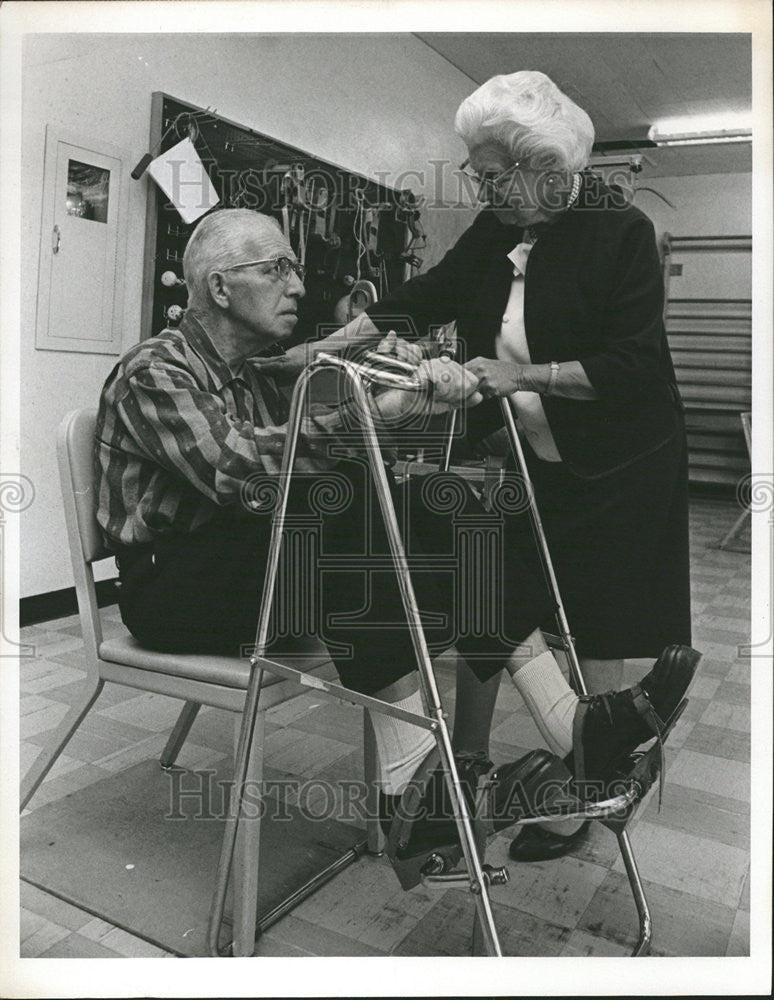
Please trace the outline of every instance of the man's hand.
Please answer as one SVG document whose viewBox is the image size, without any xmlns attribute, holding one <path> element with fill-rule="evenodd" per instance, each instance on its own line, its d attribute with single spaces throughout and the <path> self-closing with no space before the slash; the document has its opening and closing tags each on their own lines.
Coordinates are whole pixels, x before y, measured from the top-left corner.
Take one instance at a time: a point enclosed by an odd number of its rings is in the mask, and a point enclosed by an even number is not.
<svg viewBox="0 0 774 1000">
<path fill-rule="evenodd" d="M 457 408 L 464 404 L 475 406 L 482 401 L 482 395 L 478 390 L 477 378 L 456 362 L 448 358 L 436 358 L 423 361 L 418 368 L 420 379 L 433 385 L 433 404 L 443 403 L 449 408 Z"/>
<path fill-rule="evenodd" d="M 422 349 L 417 345 L 409 342 L 399 337 L 394 330 L 390 330 L 386 336 L 382 339 L 376 349 L 377 353 L 387 354 L 403 361 L 414 364 L 419 364 L 422 360 L 424 355 Z"/>
<path fill-rule="evenodd" d="M 521 367 L 489 358 L 478 357 L 465 364 L 465 369 L 478 380 L 478 388 L 484 397 L 498 397 L 509 396 L 522 388 Z"/>
</svg>

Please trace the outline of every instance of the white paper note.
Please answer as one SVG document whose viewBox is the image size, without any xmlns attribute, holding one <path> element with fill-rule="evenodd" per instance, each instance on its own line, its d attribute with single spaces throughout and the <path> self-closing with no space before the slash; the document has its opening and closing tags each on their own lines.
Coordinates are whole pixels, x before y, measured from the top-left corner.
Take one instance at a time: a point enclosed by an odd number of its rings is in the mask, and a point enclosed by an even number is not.
<svg viewBox="0 0 774 1000">
<path fill-rule="evenodd" d="M 148 169 L 149 173 L 174 205 L 185 223 L 192 223 L 218 204 L 220 200 L 203 164 L 190 138 L 187 137 L 179 143 L 153 160 Z"/>
</svg>

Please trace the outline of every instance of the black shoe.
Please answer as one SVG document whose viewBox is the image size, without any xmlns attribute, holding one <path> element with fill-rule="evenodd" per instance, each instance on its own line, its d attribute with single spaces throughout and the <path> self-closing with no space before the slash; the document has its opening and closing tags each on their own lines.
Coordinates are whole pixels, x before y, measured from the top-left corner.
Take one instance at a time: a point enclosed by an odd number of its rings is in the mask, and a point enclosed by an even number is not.
<svg viewBox="0 0 774 1000">
<path fill-rule="evenodd" d="M 568 791 L 572 776 L 564 761 L 546 749 L 538 749 L 530 752 L 517 761 L 499 766 L 488 778 L 486 785 L 487 796 L 479 803 L 479 818 L 487 824 L 487 833 L 495 833 L 506 829 L 525 816 L 556 812 L 576 801 Z"/>
<path fill-rule="evenodd" d="M 562 835 L 536 825 L 525 826 L 519 836 L 512 840 L 509 849 L 509 857 L 513 860 L 519 862 L 536 862 L 549 860 L 566 855 L 586 838 L 590 825 L 589 821 L 584 821 L 577 831 L 569 835 Z"/>
<path fill-rule="evenodd" d="M 388 838 L 386 852 L 404 889 L 409 889 L 419 883 L 424 874 L 438 874 L 453 869 L 463 853 L 439 753 L 435 748 L 425 759 L 402 796 L 380 796 L 380 820 Z M 455 762 L 469 814 L 475 826 L 476 841 L 482 844 L 491 833 L 506 828 L 527 814 L 550 806 L 557 791 L 566 789 L 572 778 L 562 760 L 545 750 L 536 750 L 517 761 L 491 771 L 492 762 L 478 758 L 461 758 Z"/>
<path fill-rule="evenodd" d="M 637 747 L 655 736 L 659 738 L 679 705 L 690 684 L 701 656 L 696 650 L 685 646 L 671 646 L 666 648 L 647 675 L 639 683 L 624 691 L 581 697 L 574 721 L 574 743 L 571 768 L 578 783 L 605 783 L 614 772 L 616 763 L 633 752 Z"/>
</svg>

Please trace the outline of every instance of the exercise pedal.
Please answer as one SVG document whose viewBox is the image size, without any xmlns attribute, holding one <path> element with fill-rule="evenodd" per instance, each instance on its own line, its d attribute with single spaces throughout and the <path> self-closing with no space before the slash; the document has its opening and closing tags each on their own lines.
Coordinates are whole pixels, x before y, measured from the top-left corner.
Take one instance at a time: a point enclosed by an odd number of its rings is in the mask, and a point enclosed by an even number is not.
<svg viewBox="0 0 774 1000">
<path fill-rule="evenodd" d="M 461 869 L 439 874 L 428 873 L 423 875 L 421 879 L 422 884 L 428 887 L 449 888 L 457 886 L 461 887 L 470 885 L 470 875 L 466 870 Z M 504 866 L 496 868 L 488 864 L 482 864 L 482 870 L 487 886 L 508 884 L 510 878 L 509 870 Z"/>
<path fill-rule="evenodd" d="M 678 705 L 665 724 L 658 738 L 647 749 L 635 751 L 616 766 L 614 776 L 607 788 L 614 790 L 617 784 L 625 783 L 634 786 L 637 791 L 636 797 L 621 815 L 612 815 L 601 820 L 605 826 L 615 832 L 625 829 L 637 813 L 643 801 L 656 781 L 664 779 L 663 745 L 687 706 L 689 699 L 683 699 Z M 659 809 L 661 804 L 661 790 L 659 796 Z"/>
<path fill-rule="evenodd" d="M 462 856 L 459 827 L 454 818 L 448 779 L 439 772 L 440 754 L 434 749 L 425 760 L 403 795 L 389 828 L 386 852 L 403 889 L 409 890 L 421 882 L 428 884 L 470 883 L 470 874 L 454 869 Z M 566 800 L 567 789 L 572 779 L 569 770 L 560 758 L 545 749 L 532 751 L 516 761 L 493 769 L 490 761 L 470 760 L 458 764 L 460 784 L 469 814 L 478 857 L 483 858 L 486 842 L 491 835 L 544 808 Z M 507 870 L 481 866 L 488 884 L 503 884 L 508 879 Z M 430 783 L 444 780 L 438 800 L 433 801 Z M 423 808 L 435 808 L 435 822 L 424 824 Z"/>
</svg>

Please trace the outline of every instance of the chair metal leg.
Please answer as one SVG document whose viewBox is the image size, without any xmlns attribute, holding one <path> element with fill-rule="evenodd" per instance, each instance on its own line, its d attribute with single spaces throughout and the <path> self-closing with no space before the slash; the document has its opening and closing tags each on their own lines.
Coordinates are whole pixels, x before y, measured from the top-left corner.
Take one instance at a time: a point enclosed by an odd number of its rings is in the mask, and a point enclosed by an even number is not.
<svg viewBox="0 0 774 1000">
<path fill-rule="evenodd" d="M 22 781 L 20 795 L 20 812 L 24 809 L 53 766 L 82 721 L 89 711 L 104 687 L 104 680 L 97 676 L 88 679 L 84 688 L 85 700 L 79 705 L 72 706 L 48 740 L 45 746 Z"/>
<path fill-rule="evenodd" d="M 723 538 L 717 545 L 720 550 L 730 548 L 731 544 L 741 533 L 747 520 L 752 515 L 749 509 L 745 509 L 740 514 L 734 524 Z"/>
<path fill-rule="evenodd" d="M 363 740 L 364 750 L 364 779 L 366 783 L 366 791 L 365 800 L 368 853 L 375 856 L 382 856 L 386 845 L 386 838 L 379 821 L 378 812 L 378 787 L 377 783 L 378 767 L 378 750 L 376 744 L 372 719 L 368 710 L 364 710 Z"/>
<path fill-rule="evenodd" d="M 265 712 L 259 708 L 254 727 L 252 744 L 249 753 L 245 778 L 246 788 L 251 804 L 251 810 L 243 813 L 237 834 L 232 871 L 233 903 L 233 941 L 232 952 L 234 956 L 245 957 L 253 954 L 257 930 L 257 900 L 259 877 L 261 810 L 257 799 L 262 792 L 265 725 Z M 235 742 L 237 746 L 241 727 L 241 718 L 237 716 L 235 720 Z"/>
<path fill-rule="evenodd" d="M 639 921 L 639 938 L 636 946 L 632 953 L 632 957 L 640 957 L 647 954 L 650 947 L 652 935 L 652 921 L 650 911 L 629 838 L 626 829 L 622 829 L 617 834 L 617 839 L 638 913 Z"/>
<path fill-rule="evenodd" d="M 743 530 L 747 518 L 751 516 L 751 511 L 749 507 L 742 511 L 732 527 L 718 544 L 718 548 L 723 549 L 729 549 L 732 551 L 745 551 L 740 547 L 733 547 L 731 544 Z M 751 449 L 752 445 L 751 434 L 751 412 L 744 411 L 740 414 L 748 456 L 751 459 Z"/>
<path fill-rule="evenodd" d="M 160 764 L 163 769 L 171 768 L 175 764 L 178 755 L 198 714 L 201 704 L 193 701 L 186 701 L 181 711 L 160 758 Z"/>
</svg>

